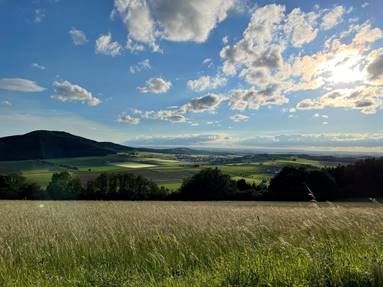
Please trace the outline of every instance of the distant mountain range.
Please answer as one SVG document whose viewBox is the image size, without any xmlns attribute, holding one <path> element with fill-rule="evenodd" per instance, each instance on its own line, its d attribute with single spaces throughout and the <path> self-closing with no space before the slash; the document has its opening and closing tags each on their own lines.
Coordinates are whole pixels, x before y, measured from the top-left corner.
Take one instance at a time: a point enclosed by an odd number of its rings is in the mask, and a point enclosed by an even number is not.
<svg viewBox="0 0 383 287">
<path fill-rule="evenodd" d="M 65 132 L 57 131 L 38 130 L 22 135 L 11 136 L 0 138 L 0 161 L 40 159 L 76 157 L 93 156 L 101 156 L 126 151 L 136 150 L 133 148 L 108 142 L 99 142 L 70 134 Z"/>
</svg>

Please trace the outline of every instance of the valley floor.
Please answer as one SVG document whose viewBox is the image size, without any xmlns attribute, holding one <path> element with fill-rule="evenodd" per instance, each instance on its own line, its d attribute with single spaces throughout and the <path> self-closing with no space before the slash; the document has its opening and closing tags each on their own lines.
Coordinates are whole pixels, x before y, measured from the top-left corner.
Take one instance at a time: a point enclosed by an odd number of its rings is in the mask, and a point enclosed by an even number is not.
<svg viewBox="0 0 383 287">
<path fill-rule="evenodd" d="M 299 203 L 211 202 L 102 202 L 0 201 L 0 286 L 250 286 L 383 286 L 383 208 L 377 203 L 311 204 Z"/>
</svg>

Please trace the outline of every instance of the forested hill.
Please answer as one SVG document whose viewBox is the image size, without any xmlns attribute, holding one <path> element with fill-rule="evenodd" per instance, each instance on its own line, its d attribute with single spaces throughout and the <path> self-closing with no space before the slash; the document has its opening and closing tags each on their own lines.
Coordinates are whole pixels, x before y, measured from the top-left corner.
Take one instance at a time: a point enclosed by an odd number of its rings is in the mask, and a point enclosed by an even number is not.
<svg viewBox="0 0 383 287">
<path fill-rule="evenodd" d="M 108 142 L 99 142 L 70 134 L 65 132 L 57 131 L 38 130 L 22 135 L 12 136 L 0 138 L 0 161 L 13 160 L 25 160 L 38 159 L 61 158 L 72 157 L 93 156 L 100 156 L 125 151 L 133 150 L 133 148 Z"/>
</svg>

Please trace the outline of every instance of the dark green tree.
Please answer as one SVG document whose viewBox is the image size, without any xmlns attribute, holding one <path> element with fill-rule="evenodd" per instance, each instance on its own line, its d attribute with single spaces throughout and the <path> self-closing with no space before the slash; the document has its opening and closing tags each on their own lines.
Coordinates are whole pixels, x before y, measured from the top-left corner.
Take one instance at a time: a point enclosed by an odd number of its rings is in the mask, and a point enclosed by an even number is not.
<svg viewBox="0 0 383 287">
<path fill-rule="evenodd" d="M 239 190 L 237 186 L 236 181 L 232 180 L 229 175 L 225 175 L 217 168 L 207 168 L 202 170 L 196 174 L 184 180 L 180 188 L 179 192 L 179 196 L 181 199 L 192 200 L 209 200 L 230 199 L 234 199 Z"/>
<path fill-rule="evenodd" d="M 52 175 L 52 178 L 50 182 L 47 187 L 46 192 L 48 198 L 53 199 L 67 200 L 68 199 L 77 199 L 82 196 L 83 190 L 81 183 L 78 177 L 73 178 L 71 174 L 65 171 L 65 172 L 56 173 Z"/>
</svg>

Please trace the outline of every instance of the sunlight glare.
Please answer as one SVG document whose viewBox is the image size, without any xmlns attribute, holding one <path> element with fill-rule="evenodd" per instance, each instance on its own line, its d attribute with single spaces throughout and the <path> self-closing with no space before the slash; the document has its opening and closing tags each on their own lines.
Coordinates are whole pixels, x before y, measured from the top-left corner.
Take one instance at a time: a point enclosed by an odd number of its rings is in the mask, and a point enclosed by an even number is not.
<svg viewBox="0 0 383 287">
<path fill-rule="evenodd" d="M 320 69 L 321 75 L 324 75 L 325 80 L 330 83 L 337 84 L 342 84 L 353 83 L 365 80 L 365 76 L 363 72 L 360 68 L 362 61 L 362 57 L 360 54 L 353 52 L 349 52 L 347 53 L 342 53 L 337 55 L 332 59 L 324 63 Z"/>
</svg>

